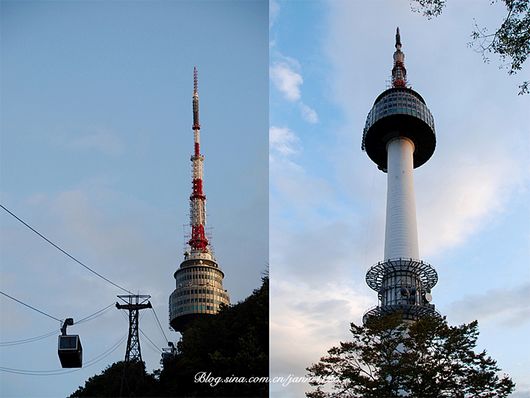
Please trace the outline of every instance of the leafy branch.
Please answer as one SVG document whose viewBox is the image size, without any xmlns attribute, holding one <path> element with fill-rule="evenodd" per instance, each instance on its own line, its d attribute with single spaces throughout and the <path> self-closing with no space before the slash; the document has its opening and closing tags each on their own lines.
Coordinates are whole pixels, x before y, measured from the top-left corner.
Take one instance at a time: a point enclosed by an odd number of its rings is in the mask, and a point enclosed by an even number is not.
<svg viewBox="0 0 530 398">
<path fill-rule="evenodd" d="M 474 20 L 474 29 L 471 34 L 472 41 L 467 44 L 482 56 L 484 62 L 489 63 L 490 59 L 489 54 L 497 54 L 502 62 L 500 68 L 508 68 L 508 75 L 514 75 L 521 71 L 530 53 L 530 2 L 526 0 L 501 0 L 506 6 L 507 14 L 499 28 L 493 34 L 485 27 L 480 27 L 478 23 Z M 429 19 L 440 16 L 447 0 L 411 0 L 411 7 L 414 12 L 420 12 Z M 519 95 L 530 93 L 530 81 L 526 80 L 519 85 Z M 491 0 L 490 5 L 496 4 L 499 0 Z"/>
</svg>

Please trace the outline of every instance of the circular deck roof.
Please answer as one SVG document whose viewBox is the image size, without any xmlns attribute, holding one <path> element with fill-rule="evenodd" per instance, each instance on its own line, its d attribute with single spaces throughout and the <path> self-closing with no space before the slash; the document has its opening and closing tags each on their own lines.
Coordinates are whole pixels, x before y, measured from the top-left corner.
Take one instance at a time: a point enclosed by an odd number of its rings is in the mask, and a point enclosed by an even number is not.
<svg viewBox="0 0 530 398">
<path fill-rule="evenodd" d="M 400 136 L 409 138 L 414 142 L 415 150 L 413 155 L 415 168 L 425 163 L 434 153 L 436 143 L 434 119 L 420 94 L 409 88 L 401 87 L 394 87 L 385 91 L 378 96 L 371 110 L 368 115 L 363 133 L 362 148 L 381 170 L 386 171 L 387 167 L 387 145 L 390 140 Z"/>
</svg>

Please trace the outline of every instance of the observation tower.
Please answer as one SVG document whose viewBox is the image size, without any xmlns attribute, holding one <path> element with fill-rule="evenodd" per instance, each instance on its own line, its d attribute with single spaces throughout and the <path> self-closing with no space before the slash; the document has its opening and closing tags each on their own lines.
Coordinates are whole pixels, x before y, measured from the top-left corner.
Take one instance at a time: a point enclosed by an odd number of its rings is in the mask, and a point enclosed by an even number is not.
<svg viewBox="0 0 530 398">
<path fill-rule="evenodd" d="M 408 86 L 399 29 L 397 27 L 392 78 L 392 86 L 377 97 L 373 106 L 367 117 L 362 139 L 362 148 L 381 171 L 387 173 L 387 200 L 384 260 L 372 266 L 367 272 L 366 281 L 369 287 L 378 293 L 379 305 L 366 312 L 363 318 L 364 323 L 371 317 L 397 312 L 401 312 L 404 320 L 416 320 L 423 316 L 438 315 L 432 302 L 431 290 L 439 279 L 434 268 L 419 258 L 415 201 L 413 182 L 413 169 L 419 167 L 428 161 L 434 152 L 436 143 L 434 119 L 422 96 Z"/>
<path fill-rule="evenodd" d="M 229 305 L 230 301 L 227 291 L 223 289 L 222 283 L 224 276 L 212 252 L 205 232 L 206 222 L 206 211 L 205 207 L 206 197 L 203 191 L 203 165 L 204 157 L 200 151 L 200 133 L 198 83 L 197 70 L 194 67 L 193 118 L 194 151 L 191 157 L 192 167 L 192 193 L 190 197 L 190 215 L 191 237 L 187 243 L 188 247 L 184 254 L 184 259 L 174 274 L 176 282 L 176 288 L 169 297 L 169 311 L 170 325 L 174 330 L 182 333 L 193 319 L 204 316 L 213 315 L 219 311 L 221 305 Z"/>
</svg>

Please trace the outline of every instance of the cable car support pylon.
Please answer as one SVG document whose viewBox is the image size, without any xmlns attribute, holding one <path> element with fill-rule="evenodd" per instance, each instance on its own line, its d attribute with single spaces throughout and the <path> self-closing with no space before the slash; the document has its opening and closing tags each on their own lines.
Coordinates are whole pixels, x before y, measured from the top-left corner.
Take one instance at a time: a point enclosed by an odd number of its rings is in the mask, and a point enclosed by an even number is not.
<svg viewBox="0 0 530 398">
<path fill-rule="evenodd" d="M 122 300 L 125 304 L 116 303 L 116 308 L 121 309 L 128 310 L 129 314 L 129 331 L 125 358 L 125 362 L 137 361 L 141 362 L 142 361 L 139 337 L 139 311 L 143 309 L 152 308 L 152 304 L 148 301 L 151 296 L 149 295 L 118 295 L 117 297 Z"/>
</svg>

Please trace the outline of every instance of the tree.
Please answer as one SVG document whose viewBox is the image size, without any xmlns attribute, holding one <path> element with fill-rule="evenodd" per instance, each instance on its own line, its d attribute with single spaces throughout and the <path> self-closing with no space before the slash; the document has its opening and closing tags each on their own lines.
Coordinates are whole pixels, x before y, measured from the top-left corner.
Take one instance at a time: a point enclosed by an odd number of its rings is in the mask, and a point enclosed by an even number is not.
<svg viewBox="0 0 530 398">
<path fill-rule="evenodd" d="M 128 362 L 120 361 L 109 366 L 100 374 L 89 378 L 85 383 L 84 387 L 80 387 L 68 398 L 95 397 L 117 397 L 140 396 L 153 396 L 156 388 L 156 379 L 145 371 L 145 363 L 137 361 Z"/>
<path fill-rule="evenodd" d="M 481 54 L 485 62 L 489 62 L 489 58 L 488 54 L 497 54 L 508 69 L 508 74 L 511 75 L 517 74 L 523 67 L 530 52 L 530 2 L 527 0 L 500 0 L 505 4 L 507 11 L 504 20 L 498 29 L 491 34 L 486 27 L 479 27 L 475 21 L 475 28 L 471 34 L 472 41 L 470 44 L 475 50 Z M 445 5 L 446 0 L 411 0 L 413 3 L 412 7 L 413 11 L 420 12 L 429 19 L 440 15 Z M 529 81 L 524 81 L 519 86 L 519 95 L 530 93 Z M 491 0 L 491 4 L 495 3 L 499 0 Z"/>
<path fill-rule="evenodd" d="M 401 321 L 401 314 L 398 313 L 379 318 L 371 318 L 363 327 L 351 323 L 352 341 L 341 342 L 339 347 L 334 347 L 317 363 L 308 368 L 309 375 L 313 380 L 309 383 L 317 389 L 305 395 L 310 398 L 359 397 L 370 398 L 408 396 L 429 398 L 434 397 L 453 397 L 457 398 L 478 397 L 505 397 L 513 391 L 515 385 L 508 375 L 498 375 L 500 370 L 495 361 L 484 352 L 474 353 L 479 332 L 477 321 L 459 326 L 449 326 L 444 318 L 430 317 L 406 324 Z"/>
</svg>

